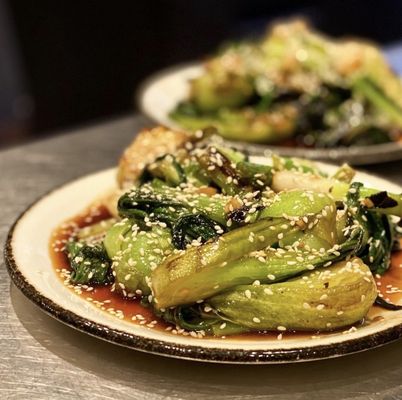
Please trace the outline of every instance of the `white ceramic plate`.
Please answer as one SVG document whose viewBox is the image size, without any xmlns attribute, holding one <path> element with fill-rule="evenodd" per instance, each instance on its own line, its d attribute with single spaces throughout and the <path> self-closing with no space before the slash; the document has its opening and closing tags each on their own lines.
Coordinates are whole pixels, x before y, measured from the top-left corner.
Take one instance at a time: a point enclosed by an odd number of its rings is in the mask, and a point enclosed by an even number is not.
<svg viewBox="0 0 402 400">
<path fill-rule="evenodd" d="M 75 216 L 85 209 L 97 197 L 114 186 L 116 170 L 110 169 L 78 179 L 63 186 L 46 195 L 26 210 L 19 218 L 10 231 L 5 252 L 6 261 L 11 278 L 17 286 L 27 297 L 52 316 L 73 327 L 108 341 L 135 349 L 162 355 L 188 359 L 216 362 L 239 363 L 273 363 L 303 361 L 339 356 L 372 348 L 397 339 L 402 335 L 402 311 L 382 311 L 384 320 L 360 328 L 355 332 L 346 334 L 335 333 L 316 339 L 296 337 L 280 341 L 275 339 L 241 340 L 228 337 L 224 339 L 211 338 L 199 339 L 186 336 L 173 335 L 168 332 L 153 330 L 143 326 L 121 320 L 99 309 L 64 286 L 54 270 L 49 255 L 49 242 L 52 231 L 64 221 Z M 382 179 L 359 172 L 356 179 L 368 185 L 400 193 L 400 187 Z M 333 172 L 335 167 L 325 164 L 318 164 L 327 172 Z"/>
<path fill-rule="evenodd" d="M 187 98 L 189 89 L 188 81 L 202 74 L 202 67 L 200 63 L 192 63 L 178 66 L 164 70 L 151 77 L 143 84 L 138 93 L 138 101 L 141 111 L 156 122 L 172 128 L 181 128 L 178 124 L 169 118 L 169 114 L 176 106 L 181 101 Z M 272 152 L 283 155 L 308 158 L 318 160 L 344 161 L 354 165 L 365 164 L 369 164 L 402 159 L 402 143 L 391 143 L 369 146 L 339 147 L 331 149 L 312 149 L 256 144 L 245 142 L 240 142 L 226 141 L 231 145 L 242 150 L 246 150 L 251 154 L 264 154 Z"/>
</svg>

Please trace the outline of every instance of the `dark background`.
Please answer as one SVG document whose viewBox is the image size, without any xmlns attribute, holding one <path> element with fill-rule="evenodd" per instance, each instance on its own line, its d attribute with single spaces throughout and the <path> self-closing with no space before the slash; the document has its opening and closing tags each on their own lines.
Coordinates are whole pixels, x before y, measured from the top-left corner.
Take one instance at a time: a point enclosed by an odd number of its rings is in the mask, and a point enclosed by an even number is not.
<svg viewBox="0 0 402 400">
<path fill-rule="evenodd" d="M 385 45 L 402 40 L 402 1 L 341 1 L 241 0 L 223 1 L 148 0 L 128 1 L 0 0 L 0 146 L 5 146 L 77 125 L 108 118 L 132 111 L 134 107 L 133 94 L 143 79 L 160 69 L 177 63 L 203 57 L 223 41 L 260 33 L 269 21 L 295 15 L 305 15 L 318 29 L 335 36 L 364 36 Z"/>
</svg>

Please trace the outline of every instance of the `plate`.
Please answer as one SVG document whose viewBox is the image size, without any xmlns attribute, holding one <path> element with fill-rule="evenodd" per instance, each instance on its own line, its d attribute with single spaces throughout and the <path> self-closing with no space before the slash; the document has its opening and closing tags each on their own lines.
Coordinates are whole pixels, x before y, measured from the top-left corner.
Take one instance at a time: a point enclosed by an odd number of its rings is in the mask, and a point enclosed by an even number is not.
<svg viewBox="0 0 402 400">
<path fill-rule="evenodd" d="M 140 110 L 150 118 L 156 122 L 172 128 L 183 129 L 174 121 L 169 118 L 169 114 L 180 101 L 184 100 L 187 96 L 189 88 L 188 81 L 202 74 L 202 65 L 198 63 L 191 63 L 176 66 L 162 71 L 152 76 L 144 82 L 138 93 L 137 99 Z M 230 145 L 251 154 L 259 155 L 263 154 L 268 155 L 274 152 L 281 155 L 305 158 L 316 160 L 326 160 L 334 162 L 347 162 L 354 165 L 371 164 L 402 159 L 402 143 L 389 143 L 367 146 L 340 147 L 328 149 L 311 149 L 249 143 L 249 142 L 224 141 Z"/>
<path fill-rule="evenodd" d="M 77 215 L 97 198 L 114 186 L 116 169 L 108 169 L 79 179 L 65 185 L 47 194 L 31 206 L 19 217 L 10 231 L 5 250 L 6 265 L 11 278 L 18 288 L 32 301 L 50 315 L 72 327 L 97 337 L 129 348 L 166 356 L 195 360 L 225 363 L 281 363 L 313 360 L 340 356 L 373 348 L 395 340 L 402 336 L 402 311 L 381 311 L 383 320 L 361 327 L 356 331 L 347 334 L 333 333 L 316 338 L 294 336 L 283 340 L 271 339 L 207 338 L 200 339 L 187 336 L 174 335 L 166 331 L 160 331 L 119 319 L 101 310 L 66 287 L 56 273 L 52 265 L 49 253 L 49 241 L 53 230 L 63 222 Z M 400 192 L 400 187 L 385 180 L 363 173 L 358 173 L 356 179 L 372 186 Z M 330 173 L 337 167 L 319 163 L 320 168 Z"/>
</svg>

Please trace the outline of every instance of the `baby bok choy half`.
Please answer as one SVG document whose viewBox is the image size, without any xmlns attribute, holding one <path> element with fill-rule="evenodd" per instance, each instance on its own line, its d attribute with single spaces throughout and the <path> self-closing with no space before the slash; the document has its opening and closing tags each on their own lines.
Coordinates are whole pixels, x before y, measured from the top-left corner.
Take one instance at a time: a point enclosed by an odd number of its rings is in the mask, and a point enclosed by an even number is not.
<svg viewBox="0 0 402 400">
<path fill-rule="evenodd" d="M 181 328 L 198 334 L 219 336 L 251 331 L 283 330 L 324 331 L 346 327 L 361 322 L 377 298 L 377 290 L 372 274 L 384 274 L 390 266 L 391 253 L 396 248 L 401 232 L 397 225 L 402 215 L 402 196 L 352 182 L 355 171 L 344 165 L 333 176 L 329 176 L 304 160 L 277 157 L 267 158 L 264 163 L 255 163 L 242 153 L 216 145 L 198 145 L 159 158 L 147 165 L 131 189 L 121 196 L 117 205 L 119 218 L 108 225 L 94 243 L 85 236 L 68 246 L 75 279 L 82 283 L 111 284 L 124 296 L 139 298 L 161 318 Z"/>
</svg>

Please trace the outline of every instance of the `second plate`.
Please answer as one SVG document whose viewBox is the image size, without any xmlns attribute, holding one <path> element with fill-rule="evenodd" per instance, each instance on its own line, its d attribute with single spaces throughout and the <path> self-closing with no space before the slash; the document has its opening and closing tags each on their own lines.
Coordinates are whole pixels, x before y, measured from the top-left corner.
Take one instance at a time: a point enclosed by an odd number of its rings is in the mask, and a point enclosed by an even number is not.
<svg viewBox="0 0 402 400">
<path fill-rule="evenodd" d="M 191 63 L 176 66 L 162 71 L 152 76 L 143 84 L 138 93 L 138 103 L 142 112 L 156 122 L 172 128 L 180 128 L 173 120 L 169 118 L 169 114 L 179 102 L 185 99 L 188 93 L 189 87 L 188 81 L 202 74 L 202 67 L 200 63 Z M 331 149 L 311 149 L 260 144 L 256 144 L 245 142 L 225 142 L 241 150 L 246 150 L 251 154 L 257 155 L 275 153 L 286 156 L 300 157 L 318 160 L 326 160 L 338 162 L 347 162 L 354 165 L 371 164 L 402 159 L 402 143 L 390 143 L 368 146 L 340 147 Z"/>
</svg>

